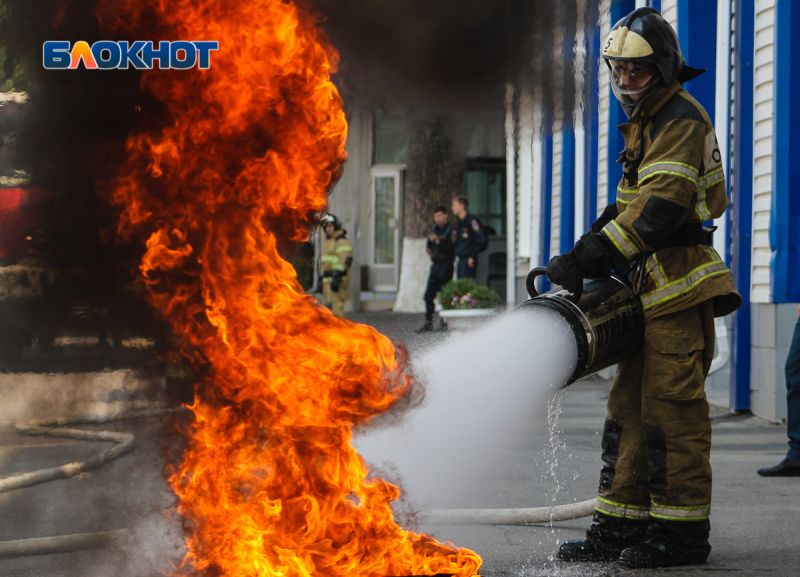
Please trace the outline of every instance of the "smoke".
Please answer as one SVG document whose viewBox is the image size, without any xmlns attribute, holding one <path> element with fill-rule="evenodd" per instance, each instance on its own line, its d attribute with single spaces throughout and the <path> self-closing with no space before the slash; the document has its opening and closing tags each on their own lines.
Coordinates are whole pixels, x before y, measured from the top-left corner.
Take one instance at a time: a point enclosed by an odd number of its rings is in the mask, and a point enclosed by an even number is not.
<svg viewBox="0 0 800 577">
<path fill-rule="evenodd" d="M 389 2 L 376 2 L 368 0 L 317 0 L 309 4 L 321 16 L 321 25 L 341 54 L 339 82 L 346 102 L 351 95 L 361 100 L 374 100 L 375 104 L 407 101 L 410 96 L 424 98 L 428 103 L 434 95 L 443 95 L 462 100 L 471 100 L 502 84 L 506 76 L 512 39 L 508 35 L 513 6 L 510 0 L 443 0 L 436 2 L 421 0 L 401 0 Z"/>
<path fill-rule="evenodd" d="M 597 22 L 598 0 L 441 0 L 437 2 L 422 0 L 395 0 L 391 2 L 376 2 L 372 0 L 308 0 L 313 10 L 320 15 L 321 25 L 341 54 L 340 71 L 336 79 L 346 103 L 356 101 L 375 107 L 429 108 L 438 103 L 445 110 L 503 104 L 503 84 L 513 82 L 535 93 L 548 112 L 567 118 L 571 117 L 575 99 L 575 62 L 578 12 L 583 10 L 585 27 L 587 31 Z"/>
<path fill-rule="evenodd" d="M 426 388 L 425 400 L 400 422 L 375 430 L 362 430 L 354 443 L 368 463 L 403 487 L 406 502 L 412 510 L 447 507 L 515 506 L 519 503 L 497 504 L 496 481 L 503 478 L 504 464 L 515 458 L 515 450 L 538 439 L 547 427 L 546 417 L 549 397 L 566 381 L 575 366 L 577 350 L 570 328 L 559 314 L 546 310 L 518 310 L 468 334 L 453 336 L 441 346 L 420 356 L 414 363 L 415 372 Z"/>
</svg>

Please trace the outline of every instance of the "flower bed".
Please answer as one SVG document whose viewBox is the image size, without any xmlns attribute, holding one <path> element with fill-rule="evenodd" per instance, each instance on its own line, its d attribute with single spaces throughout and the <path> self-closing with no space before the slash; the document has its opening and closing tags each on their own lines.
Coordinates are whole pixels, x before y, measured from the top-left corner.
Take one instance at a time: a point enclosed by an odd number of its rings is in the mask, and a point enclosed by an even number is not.
<svg viewBox="0 0 800 577">
<path fill-rule="evenodd" d="M 496 291 L 469 278 L 452 280 L 446 284 L 438 294 L 438 298 L 442 308 L 446 310 L 453 309 L 459 310 L 470 309 L 489 309 L 494 307 L 498 304 L 499 298 Z"/>
<path fill-rule="evenodd" d="M 493 289 L 479 284 L 472 279 L 465 278 L 451 281 L 445 285 L 438 295 L 439 301 L 443 309 L 439 313 L 451 330 L 467 330 L 479 324 L 495 314 L 494 307 L 498 304 L 499 298 L 497 294 Z"/>
</svg>

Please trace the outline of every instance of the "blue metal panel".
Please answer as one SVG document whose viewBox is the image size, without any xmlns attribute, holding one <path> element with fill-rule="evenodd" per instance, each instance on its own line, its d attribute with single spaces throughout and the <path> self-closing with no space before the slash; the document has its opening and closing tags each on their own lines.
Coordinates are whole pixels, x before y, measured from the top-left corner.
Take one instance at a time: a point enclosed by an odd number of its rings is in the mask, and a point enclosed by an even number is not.
<svg viewBox="0 0 800 577">
<path fill-rule="evenodd" d="M 776 7 L 775 67 L 773 165 L 773 190 L 770 225 L 772 300 L 777 303 L 800 301 L 800 244 L 800 195 L 797 191 L 800 180 L 800 117 L 794 104 L 800 96 L 800 61 L 795 55 L 800 47 L 800 40 L 793 40 L 792 35 L 800 23 L 800 5 L 790 0 L 778 0 Z"/>
<path fill-rule="evenodd" d="M 735 0 L 735 49 L 733 70 L 735 78 L 734 172 L 731 226 L 731 236 L 734 241 L 732 248 L 732 269 L 738 289 L 743 298 L 743 304 L 735 314 L 733 333 L 733 370 L 731 375 L 730 408 L 737 411 L 750 409 L 751 330 L 750 289 L 752 232 L 753 131 L 753 89 L 754 31 L 754 3 L 750 0 Z"/>
<path fill-rule="evenodd" d="M 607 157 L 607 174 L 609 202 L 614 202 L 616 198 L 616 188 L 621 176 L 621 169 L 616 162 L 619 152 L 624 149 L 624 140 L 621 134 L 615 127 L 627 121 L 625 113 L 609 87 L 610 104 L 609 110 L 608 152 Z M 635 0 L 611 0 L 610 21 L 612 27 L 621 18 L 635 9 Z"/>
<path fill-rule="evenodd" d="M 635 0 L 611 0 L 610 13 L 610 23 L 612 28 L 615 25 L 617 21 L 631 12 L 635 9 L 636 4 Z"/>
<path fill-rule="evenodd" d="M 594 26 L 588 30 L 586 39 L 587 47 L 586 57 L 587 69 L 587 78 L 585 95 L 586 101 L 583 123 L 585 131 L 585 152 L 584 171 L 585 177 L 584 204 L 585 208 L 584 215 L 583 230 L 588 230 L 598 212 L 598 202 L 597 177 L 598 169 L 599 95 L 598 64 L 600 45 L 600 30 L 596 12 L 592 13 L 590 21 L 595 22 Z"/>
<path fill-rule="evenodd" d="M 661 0 L 648 0 L 647 5 L 659 11 L 660 13 L 661 9 Z"/>
<path fill-rule="evenodd" d="M 542 181 L 542 244 L 542 261 L 539 265 L 547 265 L 550 259 L 551 222 L 552 216 L 552 195 L 553 173 L 553 145 L 552 130 L 550 122 L 546 122 L 543 136 Z M 548 279 L 544 277 L 541 291 L 547 291 L 551 287 Z"/>
<path fill-rule="evenodd" d="M 570 126 L 562 129 L 562 151 L 561 186 L 560 244 L 559 253 L 563 254 L 571 250 L 574 244 L 575 183 L 575 130 Z"/>
<path fill-rule="evenodd" d="M 712 119 L 714 118 L 716 77 L 716 38 L 717 0 L 677 0 L 677 10 L 678 16 L 677 29 L 679 40 L 684 57 L 687 64 L 696 68 L 706 68 L 707 72 L 685 84 L 686 88 L 704 107 Z"/>
</svg>

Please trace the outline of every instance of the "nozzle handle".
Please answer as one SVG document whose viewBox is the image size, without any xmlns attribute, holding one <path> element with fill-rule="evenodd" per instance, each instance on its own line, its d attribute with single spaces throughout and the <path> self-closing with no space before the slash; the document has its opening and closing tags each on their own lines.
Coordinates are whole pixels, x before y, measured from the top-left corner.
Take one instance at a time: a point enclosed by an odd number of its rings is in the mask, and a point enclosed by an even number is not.
<svg viewBox="0 0 800 577">
<path fill-rule="evenodd" d="M 540 266 L 532 269 L 528 274 L 526 278 L 526 289 L 530 297 L 533 298 L 539 295 L 539 294 L 535 286 L 535 282 L 537 277 L 547 274 L 547 267 Z"/>
</svg>

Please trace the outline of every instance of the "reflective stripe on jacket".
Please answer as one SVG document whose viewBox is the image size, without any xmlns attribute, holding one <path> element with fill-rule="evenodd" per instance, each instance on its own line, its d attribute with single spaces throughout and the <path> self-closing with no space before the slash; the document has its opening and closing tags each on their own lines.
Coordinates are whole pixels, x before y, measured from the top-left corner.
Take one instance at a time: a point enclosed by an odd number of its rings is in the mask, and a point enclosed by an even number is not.
<svg viewBox="0 0 800 577">
<path fill-rule="evenodd" d="M 626 259 L 630 260 L 645 254 L 645 278 L 641 298 L 648 318 L 681 310 L 714 298 L 715 316 L 722 316 L 735 310 L 741 302 L 729 270 L 712 246 L 700 245 L 664 248 L 681 227 L 687 224 L 697 224 L 722 216 L 728 204 L 720 153 L 712 124 L 704 108 L 677 83 L 649 97 L 635 117 L 619 127 L 625 139 L 625 149 L 619 160 L 624 161 L 622 178 L 617 189 L 618 216 L 604 227 L 603 234 Z"/>
<path fill-rule="evenodd" d="M 327 271 L 339 271 L 346 272 L 348 268 L 348 259 L 352 259 L 353 251 L 353 246 L 351 241 L 347 239 L 343 230 L 337 230 L 332 238 L 327 238 L 323 239 L 320 258 L 320 271 L 323 273 Z"/>
</svg>

